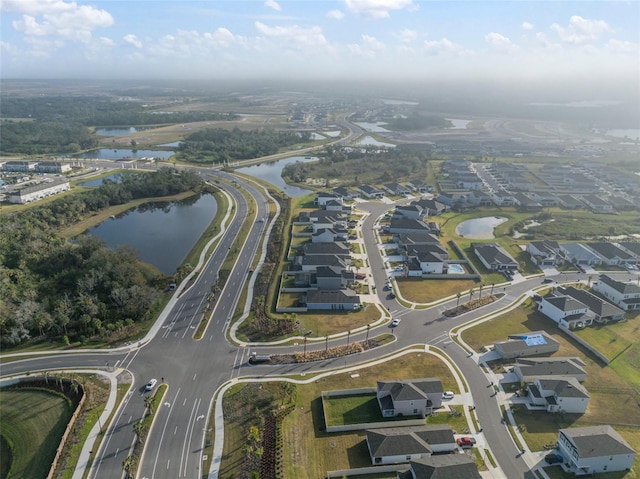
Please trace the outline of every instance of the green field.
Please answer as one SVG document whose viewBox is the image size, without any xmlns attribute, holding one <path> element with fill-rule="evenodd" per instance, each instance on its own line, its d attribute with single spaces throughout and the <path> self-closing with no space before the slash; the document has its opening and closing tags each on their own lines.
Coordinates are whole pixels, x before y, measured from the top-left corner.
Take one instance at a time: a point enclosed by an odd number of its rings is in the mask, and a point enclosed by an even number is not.
<svg viewBox="0 0 640 479">
<path fill-rule="evenodd" d="M 19 479 L 26 478 L 33 479 L 46 478 L 63 434 L 73 413 L 70 401 L 61 395 L 45 390 L 25 389 L 0 390 L 0 404 L 2 411 L 2 419 L 0 423 L 0 433 L 5 440 L 0 445 L 6 445 L 10 448 L 12 461 L 7 479 Z M 3 460 L 8 456 L 5 450 L 0 456 Z"/>
</svg>

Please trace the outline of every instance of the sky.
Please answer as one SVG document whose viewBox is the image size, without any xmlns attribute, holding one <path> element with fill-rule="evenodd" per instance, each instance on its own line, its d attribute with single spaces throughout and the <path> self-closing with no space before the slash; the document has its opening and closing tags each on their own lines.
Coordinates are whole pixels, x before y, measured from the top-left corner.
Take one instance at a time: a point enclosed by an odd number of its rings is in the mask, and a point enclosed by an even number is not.
<svg viewBox="0 0 640 479">
<path fill-rule="evenodd" d="M 640 83 L 640 1 L 547 1 L 325 0 L 236 0 L 232 1 L 148 0 L 0 0 L 0 78 L 18 78 L 227 79 L 281 77 L 296 79 L 484 79 L 499 78 L 517 82 L 557 79 L 569 83 L 601 78 L 609 82 L 623 81 Z"/>
</svg>

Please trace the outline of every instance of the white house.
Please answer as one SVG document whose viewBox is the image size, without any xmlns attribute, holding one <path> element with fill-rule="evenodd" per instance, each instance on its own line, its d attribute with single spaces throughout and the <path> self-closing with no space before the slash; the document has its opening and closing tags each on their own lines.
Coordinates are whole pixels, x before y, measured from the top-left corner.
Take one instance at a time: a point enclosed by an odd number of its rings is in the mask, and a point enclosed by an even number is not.
<svg viewBox="0 0 640 479">
<path fill-rule="evenodd" d="M 618 281 L 606 275 L 600 275 L 598 282 L 593 284 L 593 289 L 625 311 L 640 310 L 640 286 L 632 283 L 626 283 Z"/>
<path fill-rule="evenodd" d="M 578 475 L 584 475 L 597 473 L 630 470 L 635 458 L 636 452 L 610 425 L 560 429 L 558 436 L 558 453 L 563 457 L 563 468 Z"/>
<path fill-rule="evenodd" d="M 526 250 L 535 264 L 550 266 L 561 264 L 564 260 L 558 242 L 553 240 L 544 240 L 540 241 L 531 241 L 527 246 Z"/>
<path fill-rule="evenodd" d="M 547 412 L 558 413 L 564 413 L 585 414 L 589 400 L 589 392 L 574 378 L 569 377 L 567 378 L 537 378 L 527 387 L 530 404 L 533 406 L 543 407 Z"/>
<path fill-rule="evenodd" d="M 539 311 L 560 325 L 569 328 L 590 326 L 595 318 L 595 315 L 589 309 L 587 305 L 570 296 L 555 291 L 543 296 L 538 305 L 538 311 Z"/>
</svg>

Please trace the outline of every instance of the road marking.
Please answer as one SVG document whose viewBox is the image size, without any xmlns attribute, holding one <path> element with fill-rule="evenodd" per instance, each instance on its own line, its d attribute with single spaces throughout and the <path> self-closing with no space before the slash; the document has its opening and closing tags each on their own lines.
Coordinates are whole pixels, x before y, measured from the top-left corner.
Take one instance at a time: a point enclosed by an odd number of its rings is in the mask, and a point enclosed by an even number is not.
<svg viewBox="0 0 640 479">
<path fill-rule="evenodd" d="M 195 375 L 194 373 L 193 380 L 194 381 L 195 381 L 197 376 L 197 372 Z"/>
<path fill-rule="evenodd" d="M 170 466 L 170 458 L 167 462 L 167 468 L 166 466 L 167 470 L 168 470 Z"/>
<path fill-rule="evenodd" d="M 155 475 L 156 466 L 158 463 L 158 459 L 165 433 L 172 411 L 173 404 L 169 409 L 166 420 L 165 421 L 156 453 L 156 457 L 155 458 L 151 476 L 152 478 L 156 476 Z M 179 394 L 182 388 L 178 388 L 173 403 L 175 405 Z"/>
<path fill-rule="evenodd" d="M 114 453 L 114 458 L 117 457 L 119 450 L 119 448 L 117 448 L 115 454 Z"/>
<path fill-rule="evenodd" d="M 193 419 L 197 413 L 198 405 L 200 400 L 196 399 L 192 408 L 187 425 L 187 430 L 183 444 L 180 463 L 179 472 L 179 477 L 183 477 L 183 469 L 185 478 L 186 477 L 187 461 L 185 459 L 189 453 L 186 449 L 190 440 L 186 437 L 192 434 L 195 423 Z"/>
<path fill-rule="evenodd" d="M 177 433 L 177 431 L 178 427 L 176 426 L 174 431 L 174 435 L 178 434 Z"/>
</svg>

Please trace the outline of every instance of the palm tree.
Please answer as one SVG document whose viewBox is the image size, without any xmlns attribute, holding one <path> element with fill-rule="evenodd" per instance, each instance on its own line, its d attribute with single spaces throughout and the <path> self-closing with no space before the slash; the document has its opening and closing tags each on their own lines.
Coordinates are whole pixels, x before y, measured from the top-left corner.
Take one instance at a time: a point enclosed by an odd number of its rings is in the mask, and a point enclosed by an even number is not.
<svg viewBox="0 0 640 479">
<path fill-rule="evenodd" d="M 456 308 L 459 306 L 459 302 L 461 297 L 461 293 L 459 292 L 457 293 L 456 294 L 457 299 Z"/>
<path fill-rule="evenodd" d="M 491 287 L 490 295 L 493 295 L 494 287 L 495 284 L 493 283 L 492 282 Z"/>
<path fill-rule="evenodd" d="M 143 435 L 144 429 L 142 421 L 138 421 L 133 424 L 133 430 L 136 435 L 141 443 L 145 442 L 144 441 Z"/>
<path fill-rule="evenodd" d="M 144 397 L 144 404 L 147 409 L 149 410 L 149 414 L 153 414 L 153 396 L 149 395 Z"/>
<path fill-rule="evenodd" d="M 479 287 L 479 299 L 481 299 L 482 295 L 482 290 L 484 285 L 482 283 Z"/>
<path fill-rule="evenodd" d="M 473 288 L 472 287 L 469 291 L 469 302 L 470 302 L 474 293 L 475 292 Z"/>
</svg>

